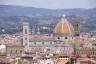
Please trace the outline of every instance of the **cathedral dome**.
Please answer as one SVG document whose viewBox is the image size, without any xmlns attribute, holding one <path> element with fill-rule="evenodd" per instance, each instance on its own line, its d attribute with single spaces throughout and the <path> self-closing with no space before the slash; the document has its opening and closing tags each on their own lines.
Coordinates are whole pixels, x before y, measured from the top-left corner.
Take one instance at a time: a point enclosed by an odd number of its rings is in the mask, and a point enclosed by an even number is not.
<svg viewBox="0 0 96 64">
<path fill-rule="evenodd" d="M 54 30 L 54 33 L 58 35 L 69 35 L 74 33 L 74 29 L 71 23 L 68 22 L 66 18 L 62 18 L 62 19 L 56 26 Z"/>
</svg>

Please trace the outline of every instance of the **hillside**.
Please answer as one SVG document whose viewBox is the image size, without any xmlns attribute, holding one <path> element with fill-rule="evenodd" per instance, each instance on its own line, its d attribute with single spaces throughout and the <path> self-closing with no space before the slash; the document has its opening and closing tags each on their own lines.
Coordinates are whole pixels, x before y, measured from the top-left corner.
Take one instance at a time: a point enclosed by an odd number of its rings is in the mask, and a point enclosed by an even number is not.
<svg viewBox="0 0 96 64">
<path fill-rule="evenodd" d="M 95 30 L 96 28 L 96 8 L 92 9 L 78 9 L 80 8 L 74 9 L 54 9 L 56 10 L 50 9 L 39 8 L 29 7 L 15 6 L 7 5 L 0 5 L 0 31 L 1 29 L 0 33 L 13 33 L 18 32 L 22 30 L 21 23 L 24 21 L 30 22 L 31 26 L 31 27 L 35 25 L 56 25 L 60 19 L 62 14 L 66 14 L 67 16 L 67 18 L 73 25 L 76 20 L 80 21 L 83 28 L 82 27 L 82 31 L 86 31 Z"/>
<path fill-rule="evenodd" d="M 65 14 L 63 13 L 67 14 L 71 14 L 69 15 L 76 14 L 83 14 L 81 15 L 86 14 L 94 14 L 95 13 L 96 15 L 96 8 L 92 9 L 79 9 L 81 8 L 73 9 L 54 9 L 56 10 L 48 9 L 41 8 L 27 7 L 18 6 L 4 5 L 0 5 L 0 16 L 37 16 L 48 15 L 52 15 Z"/>
</svg>

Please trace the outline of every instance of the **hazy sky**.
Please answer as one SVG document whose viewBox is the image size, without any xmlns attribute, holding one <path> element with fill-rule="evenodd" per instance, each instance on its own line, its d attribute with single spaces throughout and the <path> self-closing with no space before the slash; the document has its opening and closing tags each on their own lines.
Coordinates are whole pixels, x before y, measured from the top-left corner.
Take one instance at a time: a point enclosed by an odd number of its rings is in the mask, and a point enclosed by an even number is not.
<svg viewBox="0 0 96 64">
<path fill-rule="evenodd" d="M 69 8 L 96 8 L 96 0 L 0 0 L 0 4 L 3 5 L 1 4 L 8 5 L 16 5 L 29 6 L 41 8 L 45 8 L 56 9 Z"/>
</svg>

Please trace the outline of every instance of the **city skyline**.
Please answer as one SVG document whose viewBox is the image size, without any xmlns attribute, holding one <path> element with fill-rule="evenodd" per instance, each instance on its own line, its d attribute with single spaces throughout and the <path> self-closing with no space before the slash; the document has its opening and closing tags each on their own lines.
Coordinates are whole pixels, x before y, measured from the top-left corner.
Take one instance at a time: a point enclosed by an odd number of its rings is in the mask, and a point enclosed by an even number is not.
<svg viewBox="0 0 96 64">
<path fill-rule="evenodd" d="M 96 0 L 0 0 L 0 64 L 96 64 L 96 3 L 95 5 Z"/>
<path fill-rule="evenodd" d="M 87 9 L 91 8 L 95 8 L 96 6 L 95 2 L 96 2 L 95 0 L 70 0 L 72 1 L 68 0 L 45 0 L 47 1 L 43 0 L 6 0 L 8 1 L 4 0 L 0 0 L 0 5 L 15 5 L 24 6 L 33 7 L 42 8 L 55 9 L 60 9 L 69 8 L 67 9 L 74 8 L 87 8 Z"/>
</svg>

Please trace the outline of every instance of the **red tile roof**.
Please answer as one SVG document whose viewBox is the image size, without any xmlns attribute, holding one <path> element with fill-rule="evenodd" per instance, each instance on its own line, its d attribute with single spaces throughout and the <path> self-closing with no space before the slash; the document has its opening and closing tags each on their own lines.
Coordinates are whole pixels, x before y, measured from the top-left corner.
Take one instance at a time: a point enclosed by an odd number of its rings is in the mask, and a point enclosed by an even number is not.
<svg viewBox="0 0 96 64">
<path fill-rule="evenodd" d="M 55 39 L 48 36 L 36 35 L 32 36 L 30 36 L 29 39 L 29 41 L 40 40 L 53 40 Z"/>
</svg>

